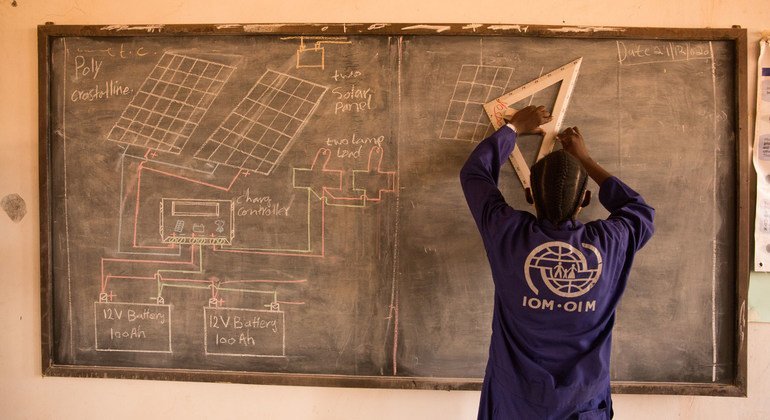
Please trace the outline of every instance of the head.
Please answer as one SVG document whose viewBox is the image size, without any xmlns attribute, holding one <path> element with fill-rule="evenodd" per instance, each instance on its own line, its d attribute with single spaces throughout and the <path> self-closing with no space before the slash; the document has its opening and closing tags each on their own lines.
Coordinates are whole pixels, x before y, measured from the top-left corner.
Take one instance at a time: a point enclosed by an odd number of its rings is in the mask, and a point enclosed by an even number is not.
<svg viewBox="0 0 770 420">
<path fill-rule="evenodd" d="M 534 204 L 539 218 L 544 218 L 556 225 L 575 218 L 581 209 L 590 203 L 590 191 L 586 190 L 588 178 L 586 171 L 579 160 L 564 150 L 559 150 L 549 154 L 533 165 L 530 178 L 531 188 L 526 191 L 527 200 L 530 204 Z"/>
</svg>

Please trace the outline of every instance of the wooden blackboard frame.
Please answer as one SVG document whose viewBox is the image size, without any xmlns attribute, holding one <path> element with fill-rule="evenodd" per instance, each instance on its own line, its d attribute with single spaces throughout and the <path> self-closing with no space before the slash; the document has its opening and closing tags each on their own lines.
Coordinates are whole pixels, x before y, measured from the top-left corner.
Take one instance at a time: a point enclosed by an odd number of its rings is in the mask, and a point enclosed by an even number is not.
<svg viewBox="0 0 770 420">
<path fill-rule="evenodd" d="M 56 25 L 48 23 L 38 27 L 39 123 L 39 141 L 41 322 L 42 374 L 47 376 L 226 382 L 257 384 L 457 390 L 479 390 L 482 383 L 465 379 L 323 375 L 175 369 L 126 368 L 60 364 L 55 359 L 53 295 L 54 279 L 52 255 L 53 235 L 51 224 L 53 198 L 51 156 L 51 45 L 56 38 L 76 36 L 93 37 L 123 37 L 255 35 L 357 35 L 380 36 L 421 35 L 606 39 L 673 39 L 691 41 L 726 41 L 734 44 L 734 64 L 735 148 L 734 152 L 736 168 L 735 203 L 736 221 L 734 243 L 736 267 L 734 280 L 735 306 L 734 344 L 733 379 L 728 383 L 612 382 L 612 391 L 618 393 L 705 395 L 720 396 L 747 396 L 747 302 L 749 271 L 750 219 L 750 148 L 748 131 L 747 56 L 747 31 L 738 27 L 720 29 L 616 27 L 583 27 L 530 25 L 358 23 L 354 24 L 259 24 L 131 25 Z"/>
</svg>

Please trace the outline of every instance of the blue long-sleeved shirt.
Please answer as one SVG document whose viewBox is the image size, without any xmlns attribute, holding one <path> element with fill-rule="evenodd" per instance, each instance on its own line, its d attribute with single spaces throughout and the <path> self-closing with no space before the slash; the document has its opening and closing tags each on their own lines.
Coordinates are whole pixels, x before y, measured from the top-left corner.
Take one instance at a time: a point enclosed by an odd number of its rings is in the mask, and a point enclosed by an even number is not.
<svg viewBox="0 0 770 420">
<path fill-rule="evenodd" d="M 497 186 L 501 166 L 513 150 L 516 139 L 516 132 L 505 126 L 476 146 L 461 171 L 461 183 L 469 207 L 483 239 L 495 286 L 492 334 L 479 414 L 479 418 L 564 418 L 604 394 L 609 398 L 609 368 L 612 330 L 616 309 L 625 288 L 635 253 L 649 240 L 653 233 L 654 209 L 645 203 L 641 196 L 615 177 L 608 178 L 600 187 L 599 200 L 610 213 L 609 218 L 584 224 L 570 220 L 558 227 L 525 211 L 515 210 L 507 204 Z"/>
</svg>

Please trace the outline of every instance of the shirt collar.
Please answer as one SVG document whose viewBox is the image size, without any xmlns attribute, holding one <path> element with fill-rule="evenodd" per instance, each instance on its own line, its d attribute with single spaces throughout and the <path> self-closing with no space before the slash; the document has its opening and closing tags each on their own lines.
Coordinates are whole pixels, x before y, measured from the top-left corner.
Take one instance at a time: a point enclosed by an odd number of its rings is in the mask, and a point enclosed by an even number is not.
<svg viewBox="0 0 770 420">
<path fill-rule="evenodd" d="M 558 226 L 552 223 L 548 219 L 542 218 L 538 220 L 538 224 L 543 228 L 548 230 L 557 231 L 572 231 L 577 230 L 583 226 L 582 223 L 577 220 L 569 220 L 565 222 Z"/>
</svg>

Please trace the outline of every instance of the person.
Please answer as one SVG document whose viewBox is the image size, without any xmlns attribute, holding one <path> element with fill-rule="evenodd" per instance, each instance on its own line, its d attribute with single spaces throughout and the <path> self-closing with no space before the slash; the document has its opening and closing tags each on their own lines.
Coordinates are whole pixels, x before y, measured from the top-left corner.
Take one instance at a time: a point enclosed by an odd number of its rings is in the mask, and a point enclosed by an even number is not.
<svg viewBox="0 0 770 420">
<path fill-rule="evenodd" d="M 551 120 L 550 114 L 542 107 L 529 106 L 515 113 L 505 125 L 479 144 L 468 158 L 460 173 L 461 183 L 469 208 L 480 232 L 491 269 L 495 289 L 491 340 L 478 413 L 478 419 L 607 419 L 613 416 L 609 370 L 612 332 L 616 309 L 625 288 L 635 254 L 653 235 L 654 209 L 636 192 L 608 172 L 591 158 L 578 128 L 570 127 L 556 136 L 563 148 L 546 156 L 531 167 L 531 188 L 526 193 L 527 201 L 534 203 L 536 215 L 509 207 L 497 186 L 501 166 L 511 153 L 519 135 L 542 132 L 541 125 Z M 582 224 L 575 217 L 590 201 L 587 176 L 599 185 L 599 201 L 609 212 L 608 218 Z"/>
</svg>

